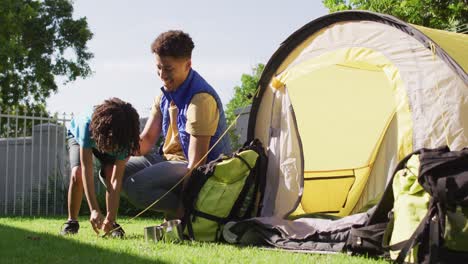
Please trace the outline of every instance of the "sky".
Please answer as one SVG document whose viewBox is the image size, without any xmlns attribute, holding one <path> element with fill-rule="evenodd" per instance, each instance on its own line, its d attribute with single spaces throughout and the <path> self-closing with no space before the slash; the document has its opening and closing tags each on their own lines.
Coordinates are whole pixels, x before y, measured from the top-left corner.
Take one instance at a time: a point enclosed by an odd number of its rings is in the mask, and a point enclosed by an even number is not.
<svg viewBox="0 0 468 264">
<path fill-rule="evenodd" d="M 194 1 L 182 0 L 163 1 L 155 0 L 74 0 L 74 18 L 87 17 L 88 26 L 95 36 L 88 43 L 89 50 L 95 55 L 89 63 L 94 73 L 90 76 L 64 85 L 60 81 L 58 92 L 47 99 L 47 107 L 50 112 L 78 114 L 89 106 L 95 105 L 110 97 L 118 97 L 131 103 L 142 117 L 148 116 L 154 97 L 160 93 L 161 82 L 156 74 L 155 60 L 150 48 L 151 43 L 161 33 L 174 28 L 188 32 L 196 45 L 192 55 L 192 67 L 204 77 L 217 91 L 223 103 L 227 104 L 234 94 L 234 87 L 241 84 L 240 78 L 243 73 L 251 74 L 253 67 L 259 63 L 266 63 L 282 42 L 292 33 L 309 22 L 328 13 L 321 0 L 292 0 L 288 1 L 270 0 L 198 0 Z"/>
</svg>

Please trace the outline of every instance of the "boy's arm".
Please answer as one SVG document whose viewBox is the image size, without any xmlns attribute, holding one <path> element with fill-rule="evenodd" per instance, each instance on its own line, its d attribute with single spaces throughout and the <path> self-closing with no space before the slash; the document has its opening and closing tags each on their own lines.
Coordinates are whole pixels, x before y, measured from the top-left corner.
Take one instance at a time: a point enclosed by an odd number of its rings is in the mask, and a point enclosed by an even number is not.
<svg viewBox="0 0 468 264">
<path fill-rule="evenodd" d="M 162 120 L 161 115 L 158 111 L 154 114 L 149 116 L 149 117 L 141 134 L 140 135 L 140 151 L 139 155 L 146 155 L 152 148 L 156 143 L 160 135 L 161 129 L 161 124 Z"/>
<path fill-rule="evenodd" d="M 95 189 L 93 177 L 93 156 L 91 148 L 86 148 L 80 147 L 80 155 L 81 161 L 82 177 L 84 192 L 86 196 L 89 208 L 91 213 L 90 220 L 92 226 L 95 232 L 99 234 L 99 229 L 101 228 L 103 217 L 100 210 L 95 193 Z"/>
<path fill-rule="evenodd" d="M 107 186 L 106 199 L 107 210 L 107 214 L 102 227 L 104 232 L 106 233 L 112 230 L 114 226 L 112 226 L 116 219 L 119 205 L 121 186 L 127 160 L 116 160 L 113 168 L 111 177 L 109 182 L 109 186 Z"/>
</svg>

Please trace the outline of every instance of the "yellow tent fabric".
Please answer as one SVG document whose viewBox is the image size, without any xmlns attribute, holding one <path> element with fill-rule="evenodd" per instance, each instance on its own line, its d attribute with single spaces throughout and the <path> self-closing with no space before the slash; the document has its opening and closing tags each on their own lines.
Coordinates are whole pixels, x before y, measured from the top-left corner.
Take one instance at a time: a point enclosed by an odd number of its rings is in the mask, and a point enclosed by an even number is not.
<svg viewBox="0 0 468 264">
<path fill-rule="evenodd" d="M 434 41 L 438 45 L 444 50 L 463 68 L 465 72 L 468 72 L 468 35 L 429 28 L 421 26 L 412 25 Z"/>
<path fill-rule="evenodd" d="M 349 48 L 329 53 L 296 66 L 287 73 L 286 85 L 288 88 L 292 103 L 295 107 L 300 135 L 306 135 L 302 139 L 304 156 L 310 161 L 305 164 L 305 171 L 322 171 L 364 167 L 370 164 L 376 145 L 395 111 L 395 101 L 393 93 L 393 86 L 382 69 L 374 63 L 380 63 L 384 60 L 376 61 L 376 55 L 370 50 L 363 48 Z M 352 143 L 347 139 L 353 138 Z M 360 60 L 355 59 L 360 56 Z"/>
<path fill-rule="evenodd" d="M 397 109 L 398 102 L 397 91 L 404 88 L 399 80 L 396 68 L 379 53 L 369 49 L 352 47 L 333 51 L 306 61 L 293 67 L 282 75 L 281 80 L 286 86 L 296 113 L 298 130 L 302 137 L 302 150 L 305 156 L 304 171 L 304 192 L 299 210 L 303 210 L 305 213 L 324 212 L 341 216 L 348 215 L 356 204 L 366 183 L 384 134 Z M 411 127 L 410 123 L 401 127 Z M 404 140 L 399 140 L 402 145 Z"/>
</svg>

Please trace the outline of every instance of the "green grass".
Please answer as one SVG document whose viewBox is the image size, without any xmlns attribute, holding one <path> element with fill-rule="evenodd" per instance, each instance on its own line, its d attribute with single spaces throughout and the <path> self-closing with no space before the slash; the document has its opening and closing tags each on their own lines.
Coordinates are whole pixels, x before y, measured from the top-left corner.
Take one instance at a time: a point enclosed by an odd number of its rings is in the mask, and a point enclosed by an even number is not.
<svg viewBox="0 0 468 264">
<path fill-rule="evenodd" d="M 354 257 L 343 254 L 312 254 L 296 253 L 274 250 L 265 250 L 254 247 L 239 247 L 234 245 L 194 242 L 187 241 L 179 244 L 171 244 L 162 242 L 156 243 L 146 243 L 144 239 L 143 228 L 147 226 L 160 224 L 161 219 L 156 219 L 145 218 L 137 219 L 129 223 L 127 217 L 119 220 L 126 232 L 126 239 L 117 239 L 97 237 L 85 218 L 80 219 L 81 228 L 78 235 L 64 237 L 57 235 L 65 218 L 34 218 L 2 217 L 0 221 L 0 263 L 63 263 L 70 264 L 77 263 L 81 264 L 86 263 L 96 264 L 103 263 L 254 263 L 388 263 L 383 260 L 377 260 L 360 257 Z"/>
</svg>

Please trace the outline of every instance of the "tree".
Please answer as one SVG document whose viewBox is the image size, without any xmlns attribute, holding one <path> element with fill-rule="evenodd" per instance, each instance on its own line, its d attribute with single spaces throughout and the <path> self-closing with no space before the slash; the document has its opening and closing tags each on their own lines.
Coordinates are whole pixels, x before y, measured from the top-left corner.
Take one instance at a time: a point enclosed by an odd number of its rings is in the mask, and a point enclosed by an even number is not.
<svg viewBox="0 0 468 264">
<path fill-rule="evenodd" d="M 226 114 L 228 125 L 232 123 L 236 118 L 235 110 L 249 105 L 252 103 L 252 99 L 258 87 L 258 82 L 262 73 L 264 69 L 265 65 L 260 63 L 252 68 L 252 74 L 243 74 L 241 77 L 241 85 L 234 87 L 234 96 L 227 105 Z M 243 142 L 238 142 L 239 136 L 235 132 L 235 128 L 232 128 L 229 132 L 231 140 L 232 145 L 234 149 L 238 148 L 240 143 Z"/>
<path fill-rule="evenodd" d="M 85 78 L 92 73 L 87 61 L 94 56 L 88 50 L 86 44 L 93 37 L 85 18 L 72 19 L 73 7 L 70 0 L 45 0 L 41 1 L 29 0 L 0 0 L 0 107 L 4 113 L 6 108 L 13 112 L 29 113 L 33 111 L 44 110 L 46 99 L 57 90 L 56 76 L 62 78 L 64 84 L 81 77 Z"/>
<path fill-rule="evenodd" d="M 409 23 L 420 25 L 433 28 L 457 32 L 457 29 L 465 27 L 468 22 L 468 0 L 322 0 L 323 4 L 332 12 L 355 9 L 368 10 L 392 15 Z"/>
</svg>

